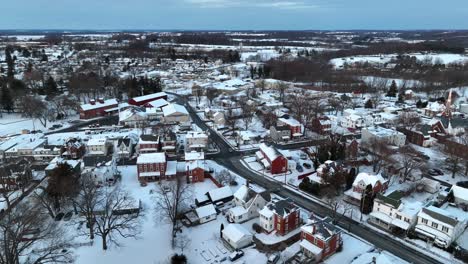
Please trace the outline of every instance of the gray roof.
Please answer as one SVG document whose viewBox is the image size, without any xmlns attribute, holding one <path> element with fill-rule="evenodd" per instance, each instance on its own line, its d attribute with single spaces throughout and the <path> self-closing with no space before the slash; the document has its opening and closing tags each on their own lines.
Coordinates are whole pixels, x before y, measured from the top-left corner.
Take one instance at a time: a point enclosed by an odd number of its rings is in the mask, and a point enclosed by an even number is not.
<svg viewBox="0 0 468 264">
<path fill-rule="evenodd" d="M 428 208 L 424 208 L 423 207 L 422 212 L 432 217 L 433 218 L 445 223 L 446 223 L 452 226 L 456 226 L 458 224 L 458 220 L 455 219 L 445 215 L 439 213 Z"/>
</svg>

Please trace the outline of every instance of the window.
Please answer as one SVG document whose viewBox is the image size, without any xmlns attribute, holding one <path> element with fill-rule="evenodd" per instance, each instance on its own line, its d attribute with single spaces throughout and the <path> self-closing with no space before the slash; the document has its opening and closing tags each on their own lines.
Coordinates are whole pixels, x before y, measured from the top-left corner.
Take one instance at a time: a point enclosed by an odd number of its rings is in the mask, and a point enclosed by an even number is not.
<svg viewBox="0 0 468 264">
<path fill-rule="evenodd" d="M 398 215 L 397 213 L 396 218 L 400 220 L 402 219 L 401 215 Z"/>
<path fill-rule="evenodd" d="M 410 219 L 405 217 L 404 220 L 405 222 L 410 223 Z"/>
<path fill-rule="evenodd" d="M 432 227 L 437 229 L 438 228 L 438 224 L 433 222 L 432 225 Z"/>
<path fill-rule="evenodd" d="M 442 231 L 446 233 L 448 233 L 449 229 L 448 227 L 444 226 L 442 226 Z"/>
<path fill-rule="evenodd" d="M 427 224 L 428 222 L 428 220 L 423 218 L 421 218 L 421 222 L 424 224 Z"/>
</svg>

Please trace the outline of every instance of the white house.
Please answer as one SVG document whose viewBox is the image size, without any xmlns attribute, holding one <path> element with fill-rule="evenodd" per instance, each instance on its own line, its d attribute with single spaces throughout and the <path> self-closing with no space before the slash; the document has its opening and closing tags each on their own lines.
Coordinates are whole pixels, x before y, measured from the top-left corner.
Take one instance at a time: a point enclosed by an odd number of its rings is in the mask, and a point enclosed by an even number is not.
<svg viewBox="0 0 468 264">
<path fill-rule="evenodd" d="M 461 205 L 463 204 L 468 206 L 468 189 L 455 185 L 453 185 L 451 189 L 452 195 L 453 193 L 454 201 L 455 203 Z"/>
<path fill-rule="evenodd" d="M 187 133 L 185 139 L 186 137 L 186 151 L 207 149 L 208 143 L 208 135 L 203 132 L 191 131 Z"/>
<path fill-rule="evenodd" d="M 258 193 L 253 190 L 247 186 L 243 184 L 234 194 L 234 202 L 236 206 L 228 210 L 228 219 L 232 222 L 238 223 L 247 221 L 251 219 L 259 216 L 259 210 L 265 206 L 270 199 L 270 195 L 266 192 Z"/>
<path fill-rule="evenodd" d="M 215 207 L 214 208 L 213 204 L 209 204 L 195 209 L 195 211 L 199 219 L 199 222 L 202 224 L 216 219 L 217 215 L 217 213 Z"/>
<path fill-rule="evenodd" d="M 431 205 L 422 209 L 418 214 L 417 219 L 417 223 L 415 227 L 415 231 L 418 236 L 427 240 L 434 241 L 434 243 L 441 247 L 447 248 L 462 234 L 466 226 L 466 214 L 464 211 L 465 217 L 461 218 L 457 215 L 453 214 L 446 209 L 439 208 Z"/>
<path fill-rule="evenodd" d="M 222 237 L 232 248 L 237 249 L 245 248 L 246 247 L 253 243 L 253 237 L 252 235 L 246 228 L 239 224 L 228 224 L 222 231 Z"/>
<path fill-rule="evenodd" d="M 384 228 L 390 231 L 395 231 L 402 230 L 406 232 L 413 227 L 416 222 L 418 213 L 423 205 L 419 202 L 407 202 L 401 198 L 404 198 L 404 193 L 400 191 L 395 191 L 387 195 L 377 194 L 377 195 L 374 201 L 373 211 L 369 215 L 368 221 L 374 224 Z"/>
<path fill-rule="evenodd" d="M 186 123 L 190 121 L 190 117 L 188 112 L 186 108 L 184 106 L 176 104 L 170 104 L 163 107 L 162 108 L 165 123 Z"/>
<path fill-rule="evenodd" d="M 406 141 L 406 136 L 402 133 L 398 131 L 381 127 L 368 127 L 370 128 L 366 128 L 362 129 L 362 135 L 361 142 L 364 144 L 371 142 L 371 140 L 375 139 L 379 140 L 383 140 L 389 144 L 394 145 L 398 147 L 404 146 Z"/>
<path fill-rule="evenodd" d="M 106 156 L 108 153 L 108 142 L 106 138 L 91 138 L 87 143 L 87 154 L 90 155 Z"/>
<path fill-rule="evenodd" d="M 266 206 L 261 210 L 259 212 L 259 223 L 262 228 L 268 233 L 270 233 L 275 229 L 274 224 L 274 212 L 271 210 Z"/>
<path fill-rule="evenodd" d="M 384 179 L 381 175 L 373 175 L 366 173 L 361 172 L 357 175 L 353 183 L 352 188 L 345 192 L 345 200 L 352 203 L 359 205 L 361 201 L 364 192 L 369 185 L 372 189 L 373 193 L 383 193 L 387 189 L 388 185 L 388 181 Z"/>
</svg>

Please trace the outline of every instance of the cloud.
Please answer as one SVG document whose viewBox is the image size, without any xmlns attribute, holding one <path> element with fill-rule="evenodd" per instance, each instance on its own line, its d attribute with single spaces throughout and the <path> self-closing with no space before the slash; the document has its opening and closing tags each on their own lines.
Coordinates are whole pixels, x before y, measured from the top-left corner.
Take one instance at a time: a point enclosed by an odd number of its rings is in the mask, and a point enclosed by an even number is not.
<svg viewBox="0 0 468 264">
<path fill-rule="evenodd" d="M 317 8 L 320 6 L 302 1 L 286 1 L 258 0 L 254 2 L 246 0 L 183 0 L 187 3 L 203 8 L 224 8 L 237 7 L 241 8 L 256 7 L 270 8 L 288 10 L 295 10 L 304 9 Z"/>
</svg>

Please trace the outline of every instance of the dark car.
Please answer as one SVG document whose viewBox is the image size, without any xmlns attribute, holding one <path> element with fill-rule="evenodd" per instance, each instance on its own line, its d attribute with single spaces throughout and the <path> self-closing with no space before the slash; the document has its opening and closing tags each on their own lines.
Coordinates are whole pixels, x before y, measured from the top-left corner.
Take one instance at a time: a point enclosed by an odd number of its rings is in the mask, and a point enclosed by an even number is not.
<svg viewBox="0 0 468 264">
<path fill-rule="evenodd" d="M 69 212 L 68 212 L 64 215 L 63 220 L 65 221 L 69 221 L 73 215 L 73 212 L 71 211 Z"/>
<path fill-rule="evenodd" d="M 311 169 L 312 166 L 308 163 L 303 163 L 303 166 L 307 169 Z"/>
<path fill-rule="evenodd" d="M 303 172 L 303 169 L 301 165 L 300 167 L 299 163 L 296 167 L 296 170 L 299 172 Z"/>
<path fill-rule="evenodd" d="M 59 221 L 62 220 L 63 216 L 64 218 L 64 213 L 61 212 L 57 214 L 55 218 L 55 221 Z"/>
<path fill-rule="evenodd" d="M 243 256 L 244 256 L 244 252 L 242 250 L 238 250 L 230 254 L 229 259 L 231 261 L 235 261 L 237 260 Z"/>
</svg>

